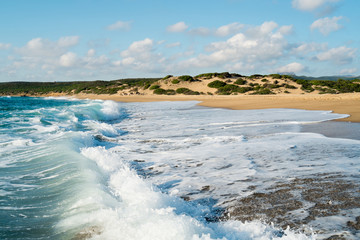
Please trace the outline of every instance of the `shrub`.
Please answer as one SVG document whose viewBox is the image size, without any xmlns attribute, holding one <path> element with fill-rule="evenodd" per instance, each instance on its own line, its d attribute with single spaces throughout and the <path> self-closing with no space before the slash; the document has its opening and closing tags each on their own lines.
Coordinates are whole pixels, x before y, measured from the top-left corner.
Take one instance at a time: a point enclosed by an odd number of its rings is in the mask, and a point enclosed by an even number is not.
<svg viewBox="0 0 360 240">
<path fill-rule="evenodd" d="M 251 94 L 253 95 L 261 95 L 274 94 L 270 89 L 266 88 L 262 88 L 258 90 L 255 92 Z"/>
<path fill-rule="evenodd" d="M 241 78 L 239 78 L 233 83 L 239 85 L 243 85 L 247 83 L 247 81 Z"/>
<path fill-rule="evenodd" d="M 176 93 L 180 94 L 189 95 L 199 95 L 201 94 L 197 91 L 194 91 L 187 88 L 178 88 L 176 91 Z"/>
<path fill-rule="evenodd" d="M 263 79 L 260 81 L 264 82 L 268 82 L 268 80 L 267 79 Z"/>
<path fill-rule="evenodd" d="M 278 74 L 270 74 L 269 76 L 275 79 L 281 79 L 282 77 L 282 75 Z"/>
<path fill-rule="evenodd" d="M 283 86 L 288 89 L 297 89 L 297 87 L 292 85 L 286 84 Z"/>
<path fill-rule="evenodd" d="M 193 77 L 192 77 L 188 75 L 184 75 L 177 78 L 182 81 L 190 81 L 190 82 L 194 81 Z"/>
<path fill-rule="evenodd" d="M 178 79 L 174 79 L 174 81 L 173 79 L 171 83 L 174 84 L 178 84 L 180 81 Z"/>
<path fill-rule="evenodd" d="M 166 95 L 175 95 L 176 94 L 175 90 L 171 89 L 167 89 L 169 90 L 166 90 Z"/>
<path fill-rule="evenodd" d="M 214 73 L 205 73 L 197 75 L 196 74 L 195 78 L 202 78 L 209 79 L 213 77 L 214 75 Z"/>
<path fill-rule="evenodd" d="M 240 89 L 240 87 L 235 85 L 229 84 L 227 85 L 226 85 L 222 87 L 218 88 L 217 94 L 224 95 L 229 95 L 234 92 L 238 92 Z"/>
<path fill-rule="evenodd" d="M 151 85 L 150 83 L 146 83 L 143 88 L 144 90 L 148 89 Z"/>
<path fill-rule="evenodd" d="M 173 77 L 173 75 L 168 75 L 164 77 L 163 80 L 165 80 L 171 77 Z"/>
<path fill-rule="evenodd" d="M 160 87 L 160 85 L 152 85 L 152 87 L 151 85 L 149 89 L 152 90 L 159 89 Z"/>
<path fill-rule="evenodd" d="M 216 76 L 223 79 L 226 78 L 231 78 L 231 74 L 228 72 L 224 72 L 222 73 L 217 74 L 214 76 Z"/>
<path fill-rule="evenodd" d="M 225 82 L 217 80 L 213 81 L 208 84 L 208 87 L 213 88 L 218 88 L 223 87 L 228 84 L 225 83 Z"/>
<path fill-rule="evenodd" d="M 248 77 L 251 79 L 254 79 L 264 77 L 264 76 L 259 74 L 255 74 Z"/>
<path fill-rule="evenodd" d="M 167 91 L 166 90 L 161 88 L 158 88 L 154 90 L 153 93 L 159 95 L 163 95 L 167 94 Z"/>
</svg>

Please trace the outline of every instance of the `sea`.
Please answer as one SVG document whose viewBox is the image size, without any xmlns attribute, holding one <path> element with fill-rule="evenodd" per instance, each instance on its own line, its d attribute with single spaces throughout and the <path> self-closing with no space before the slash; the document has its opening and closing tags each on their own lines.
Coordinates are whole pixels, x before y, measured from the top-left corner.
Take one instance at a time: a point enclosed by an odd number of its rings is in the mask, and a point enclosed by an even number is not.
<svg viewBox="0 0 360 240">
<path fill-rule="evenodd" d="M 330 121 L 348 116 L 327 111 L 311 111 L 291 109 L 231 110 L 196 106 L 197 101 L 171 102 L 130 103 L 96 100 L 82 100 L 67 98 L 6 97 L 0 97 L 0 239 L 146 239 L 150 240 L 203 239 L 360 239 L 360 176 L 360 127 L 356 124 Z"/>
</svg>

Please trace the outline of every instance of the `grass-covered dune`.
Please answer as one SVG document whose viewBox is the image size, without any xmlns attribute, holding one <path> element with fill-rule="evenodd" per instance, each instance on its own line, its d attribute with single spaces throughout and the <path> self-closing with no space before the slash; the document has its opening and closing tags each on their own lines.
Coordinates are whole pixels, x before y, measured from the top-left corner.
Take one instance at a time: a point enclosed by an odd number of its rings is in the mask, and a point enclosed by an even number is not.
<svg viewBox="0 0 360 240">
<path fill-rule="evenodd" d="M 240 95 L 238 94 L 251 95 L 288 94 L 334 94 L 360 92 L 360 79 L 339 79 L 335 80 L 332 78 L 328 80 L 311 78 L 307 79 L 295 76 L 275 74 L 263 75 L 257 74 L 249 76 L 240 75 L 240 74 L 224 72 L 225 73 L 205 73 L 194 76 L 187 75 L 177 76 L 169 75 L 163 78 L 142 78 L 122 79 L 110 81 L 85 81 L 63 82 L 10 82 L 0 83 L 0 95 L 30 95 L 34 96 L 38 95 L 59 94 L 69 95 L 82 94 L 151 95 Z"/>
</svg>

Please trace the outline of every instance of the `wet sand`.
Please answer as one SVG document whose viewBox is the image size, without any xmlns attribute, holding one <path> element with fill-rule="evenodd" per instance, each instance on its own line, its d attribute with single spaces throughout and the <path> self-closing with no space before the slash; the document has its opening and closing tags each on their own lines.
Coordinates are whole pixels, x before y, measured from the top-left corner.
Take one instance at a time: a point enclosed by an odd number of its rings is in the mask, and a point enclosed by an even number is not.
<svg viewBox="0 0 360 240">
<path fill-rule="evenodd" d="M 84 94 L 74 95 L 74 97 L 82 99 L 88 98 L 91 99 L 96 99 L 111 100 L 125 102 L 142 102 L 165 101 L 188 101 L 192 100 L 201 101 L 198 105 L 202 106 L 223 108 L 227 108 L 237 110 L 262 109 L 277 108 L 305 109 L 306 110 L 324 110 L 342 114 L 346 114 L 351 115 L 347 118 L 341 119 L 337 121 L 354 122 L 360 122 L 360 94 L 356 93 L 352 93 L 350 94 L 337 94 L 339 95 L 325 94 L 321 95 L 317 94 L 308 94 L 298 95 L 294 94 L 288 95 L 284 94 L 278 95 L 247 95 L 215 96 L 207 95 L 193 96 L 177 95 L 173 96 L 155 95 L 131 95 L 127 96 L 115 95 L 106 95 Z"/>
</svg>

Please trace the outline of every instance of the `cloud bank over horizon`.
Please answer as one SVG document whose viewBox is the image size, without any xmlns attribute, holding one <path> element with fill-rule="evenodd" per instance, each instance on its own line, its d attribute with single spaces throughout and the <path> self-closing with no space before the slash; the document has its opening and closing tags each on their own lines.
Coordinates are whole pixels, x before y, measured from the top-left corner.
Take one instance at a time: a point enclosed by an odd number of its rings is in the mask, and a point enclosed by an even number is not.
<svg viewBox="0 0 360 240">
<path fill-rule="evenodd" d="M 294 0 L 288 3 L 266 3 L 267 10 L 261 13 L 254 1 L 245 0 L 238 2 L 228 2 L 222 7 L 228 11 L 245 8 L 238 17 L 229 17 L 230 13 L 222 13 L 220 6 L 212 2 L 204 9 L 200 3 L 182 14 L 175 12 L 185 6 L 172 6 L 164 4 L 163 8 L 174 8 L 171 13 L 165 14 L 162 8 L 142 17 L 137 17 L 131 13 L 131 8 L 141 12 L 142 7 L 135 8 L 134 3 L 123 2 L 119 5 L 114 0 L 114 6 L 98 6 L 94 4 L 88 8 L 108 8 L 108 13 L 96 19 L 88 18 L 70 18 L 73 25 L 58 23 L 56 30 L 46 25 L 40 26 L 30 23 L 34 29 L 24 34 L 15 34 L 8 29 L 9 33 L 0 38 L 0 81 L 53 81 L 111 79 L 134 77 L 159 77 L 169 74 L 177 75 L 227 71 L 245 74 L 290 73 L 315 76 L 326 75 L 360 75 L 359 62 L 359 37 L 354 28 L 359 17 L 351 11 L 357 3 L 338 0 Z M 275 17 L 270 11 L 288 12 L 294 17 Z M 109 8 L 124 8 L 125 4 L 128 11 L 115 15 Z M 65 8 L 71 6 L 71 1 L 64 1 L 61 6 Z M 257 15 L 262 16 L 261 21 L 252 17 L 255 8 Z M 49 23 L 57 21 L 57 17 L 48 16 Z M 18 9 L 10 3 L 0 3 L 10 8 Z M 17 30 L 24 30 L 20 20 Z M 47 18 L 39 17 L 36 21 L 46 21 Z M 219 12 L 214 20 L 214 12 Z M 334 11 L 327 11 L 330 7 Z M 47 7 L 52 7 L 50 2 Z M 341 3 L 343 7 L 337 7 Z"/>
</svg>

